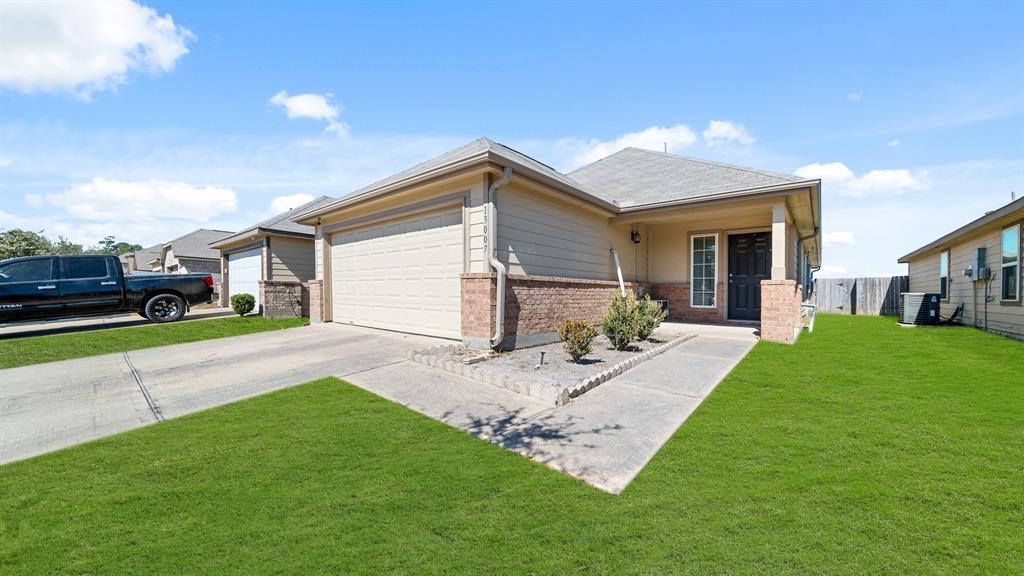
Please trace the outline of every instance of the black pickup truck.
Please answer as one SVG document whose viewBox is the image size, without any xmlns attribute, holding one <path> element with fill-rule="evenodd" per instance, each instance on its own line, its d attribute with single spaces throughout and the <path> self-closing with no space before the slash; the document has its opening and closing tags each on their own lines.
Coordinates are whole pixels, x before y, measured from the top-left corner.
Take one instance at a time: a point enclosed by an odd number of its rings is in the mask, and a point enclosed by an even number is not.
<svg viewBox="0 0 1024 576">
<path fill-rule="evenodd" d="M 0 261 L 0 323 L 47 320 L 128 312 L 135 312 L 154 322 L 171 322 L 181 319 L 192 305 L 211 301 L 214 282 L 212 276 L 200 274 L 152 274 L 126 275 L 117 256 L 99 255 L 82 256 L 41 256 L 14 258 Z"/>
</svg>

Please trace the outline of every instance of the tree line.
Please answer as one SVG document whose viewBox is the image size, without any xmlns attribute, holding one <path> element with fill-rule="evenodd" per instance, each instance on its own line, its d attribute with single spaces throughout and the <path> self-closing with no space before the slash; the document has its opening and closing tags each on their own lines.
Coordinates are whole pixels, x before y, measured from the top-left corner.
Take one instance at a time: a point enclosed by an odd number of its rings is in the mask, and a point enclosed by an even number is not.
<svg viewBox="0 0 1024 576">
<path fill-rule="evenodd" d="M 0 233 L 0 260 L 23 256 L 56 255 L 104 254 L 118 255 L 143 249 L 141 245 L 116 240 L 115 235 L 106 236 L 95 245 L 86 247 L 80 244 L 76 244 L 59 235 L 56 240 L 52 240 L 44 235 L 42 231 L 36 232 L 19 229 L 11 229 Z"/>
</svg>

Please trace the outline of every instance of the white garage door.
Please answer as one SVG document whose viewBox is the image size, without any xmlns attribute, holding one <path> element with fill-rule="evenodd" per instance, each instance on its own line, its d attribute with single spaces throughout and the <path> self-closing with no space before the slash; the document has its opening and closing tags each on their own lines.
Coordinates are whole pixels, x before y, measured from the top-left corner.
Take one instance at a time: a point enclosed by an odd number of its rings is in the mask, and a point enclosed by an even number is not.
<svg viewBox="0 0 1024 576">
<path fill-rule="evenodd" d="M 262 274 L 262 249 L 256 249 L 228 255 L 228 296 L 244 293 L 252 294 L 259 302 L 258 284 Z"/>
<path fill-rule="evenodd" d="M 332 300 L 334 321 L 407 332 L 454 338 L 461 337 L 461 296 L 460 277 L 464 261 L 462 214 L 461 207 L 349 232 L 336 233 L 332 237 Z"/>
</svg>

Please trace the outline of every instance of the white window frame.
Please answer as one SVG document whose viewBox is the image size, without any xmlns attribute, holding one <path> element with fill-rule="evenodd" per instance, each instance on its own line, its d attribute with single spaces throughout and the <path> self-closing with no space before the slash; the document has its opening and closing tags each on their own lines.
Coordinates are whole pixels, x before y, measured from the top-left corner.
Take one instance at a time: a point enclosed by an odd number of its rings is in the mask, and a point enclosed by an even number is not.
<svg viewBox="0 0 1024 576">
<path fill-rule="evenodd" d="M 951 255 L 949 249 L 945 249 L 939 253 L 939 282 L 940 300 L 945 301 L 949 301 L 950 299 L 951 288 L 950 283 L 950 267 Z M 942 279 L 946 278 L 946 290 L 945 294 L 942 294 Z M 943 258 L 945 256 L 946 270 L 944 277 L 942 269 Z"/>
<path fill-rule="evenodd" d="M 690 288 L 690 307 L 700 309 L 717 309 L 719 304 L 717 297 L 718 274 L 720 245 L 717 233 L 702 233 L 700 234 L 692 234 L 690 237 L 689 255 L 688 262 L 689 266 Z M 695 239 L 704 237 L 711 237 L 715 239 L 714 285 L 713 297 L 714 305 L 694 305 L 695 290 L 694 277 L 694 255 Z"/>
<path fill-rule="evenodd" d="M 999 237 L 999 253 L 1000 271 L 1001 275 L 1000 280 L 1000 300 L 1003 302 L 1020 302 L 1022 291 L 1021 282 L 1024 276 L 1021 272 L 1022 268 L 1021 239 L 1022 227 L 1019 223 L 1001 229 Z M 1016 263 L 1007 264 L 1003 262 L 1003 234 L 1007 231 L 1015 228 L 1017 233 L 1016 259 Z M 1016 284 L 1017 290 L 1017 295 L 1013 298 L 1005 298 L 1003 292 L 1003 287 L 1002 283 L 1006 273 L 1006 269 L 1010 267 L 1017 267 L 1017 280 Z"/>
</svg>

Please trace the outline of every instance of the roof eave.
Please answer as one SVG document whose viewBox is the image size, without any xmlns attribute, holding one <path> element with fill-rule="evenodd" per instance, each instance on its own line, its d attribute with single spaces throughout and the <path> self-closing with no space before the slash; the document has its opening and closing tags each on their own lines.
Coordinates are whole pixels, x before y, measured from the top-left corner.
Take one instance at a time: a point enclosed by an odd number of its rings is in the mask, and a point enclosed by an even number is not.
<svg viewBox="0 0 1024 576">
<path fill-rule="evenodd" d="M 820 180 L 808 180 L 802 181 L 733 191 L 694 198 L 689 198 L 637 205 L 619 208 L 619 212 L 625 214 L 645 211 L 706 203 L 711 203 L 740 198 L 767 196 L 786 193 L 805 188 L 814 187 L 820 190 Z M 815 217 L 820 227 L 820 213 Z"/>
<path fill-rule="evenodd" d="M 951 232 L 899 258 L 896 262 L 906 264 L 912 259 L 926 254 L 939 248 L 958 237 L 978 229 L 1013 213 L 1019 209 L 1024 209 L 1024 197 L 1015 200 L 1006 205 L 970 222 Z"/>
<path fill-rule="evenodd" d="M 288 231 L 270 228 L 258 227 L 253 227 L 229 237 L 210 243 L 209 247 L 217 249 L 229 246 L 241 240 L 250 239 L 250 237 L 262 235 L 279 236 L 285 236 L 301 238 L 314 238 L 314 234 Z"/>
<path fill-rule="evenodd" d="M 371 189 L 357 195 L 344 198 L 294 219 L 298 224 L 315 225 L 317 219 L 321 216 L 371 200 L 393 192 L 414 186 L 459 171 L 490 162 L 504 166 L 512 165 L 515 172 L 589 202 L 613 212 L 619 212 L 619 206 L 592 195 L 577 187 L 573 187 L 548 176 L 541 172 L 491 150 L 485 150 L 478 153 L 385 185 L 380 187 Z"/>
</svg>

